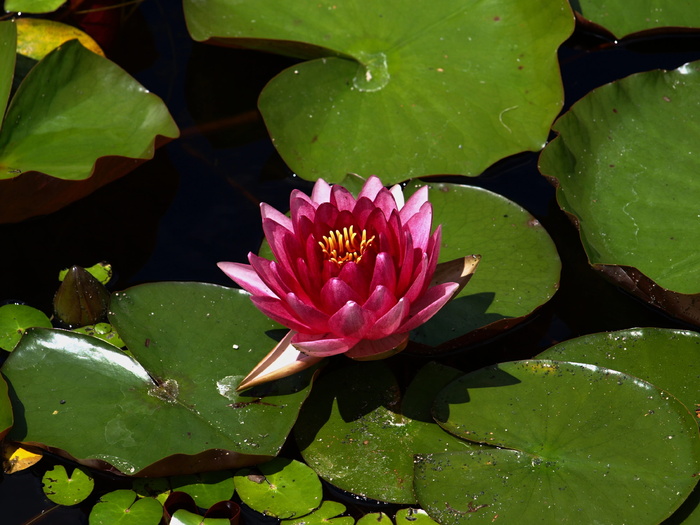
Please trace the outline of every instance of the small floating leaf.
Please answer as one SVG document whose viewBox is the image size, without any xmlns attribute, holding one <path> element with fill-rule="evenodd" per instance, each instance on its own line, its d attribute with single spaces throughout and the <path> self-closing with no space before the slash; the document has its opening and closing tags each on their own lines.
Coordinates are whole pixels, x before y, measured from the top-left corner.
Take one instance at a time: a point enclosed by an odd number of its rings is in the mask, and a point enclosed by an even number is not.
<svg viewBox="0 0 700 525">
<path fill-rule="evenodd" d="M 60 505 L 69 506 L 77 504 L 85 500 L 90 494 L 94 487 L 94 480 L 83 470 L 79 468 L 75 468 L 70 476 L 63 465 L 56 465 L 54 468 L 46 472 L 42 479 L 43 486 L 43 490 L 48 499 Z"/>
<path fill-rule="evenodd" d="M 40 327 L 51 328 L 52 324 L 48 317 L 41 311 L 26 305 L 7 304 L 0 307 L 0 348 L 8 351 L 12 351 L 20 340 L 25 331 L 29 328 L 34 327 Z"/>
<path fill-rule="evenodd" d="M 152 498 L 139 498 L 133 490 L 120 489 L 102 495 L 90 513 L 89 520 L 90 525 L 159 525 L 163 516 L 163 508 L 160 502 Z"/>
</svg>

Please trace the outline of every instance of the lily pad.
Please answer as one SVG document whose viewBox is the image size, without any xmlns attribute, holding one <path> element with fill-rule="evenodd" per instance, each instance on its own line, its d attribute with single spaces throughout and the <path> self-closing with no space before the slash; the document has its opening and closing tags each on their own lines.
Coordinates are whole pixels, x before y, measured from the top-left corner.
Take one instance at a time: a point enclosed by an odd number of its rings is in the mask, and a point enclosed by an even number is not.
<svg viewBox="0 0 700 525">
<path fill-rule="evenodd" d="M 10 22 L 0 23 L 0 120 L 4 114 L 11 90 L 16 58 L 16 48 L 17 40 L 16 29 L 13 23 Z"/>
<path fill-rule="evenodd" d="M 424 346 L 449 348 L 479 340 L 500 332 L 520 322 L 552 297 L 558 288 L 561 264 L 555 245 L 539 221 L 517 204 L 499 195 L 480 188 L 446 183 L 429 183 L 429 198 L 434 210 L 434 225 L 442 224 L 442 242 L 439 261 L 443 262 L 473 254 L 481 254 L 479 267 L 465 288 L 430 320 L 412 333 L 411 340 Z M 408 185 L 406 193 L 411 193 L 424 184 L 415 182 Z"/>
<path fill-rule="evenodd" d="M 206 518 L 181 508 L 174 513 L 170 521 L 170 525 L 230 525 L 231 521 L 229 519 L 219 518 Z"/>
<path fill-rule="evenodd" d="M 366 514 L 357 520 L 357 525 L 393 525 L 391 518 L 382 512 L 375 512 Z"/>
<path fill-rule="evenodd" d="M 139 498 L 133 490 L 120 489 L 102 495 L 90 513 L 89 521 L 90 525 L 158 525 L 163 517 L 163 505 L 153 498 Z"/>
<path fill-rule="evenodd" d="M 246 468 L 237 471 L 234 478 L 237 493 L 245 504 L 260 513 L 282 519 L 288 519 L 309 514 L 313 510 L 320 506 L 322 498 L 322 488 L 320 480 L 314 471 L 302 462 L 284 458 L 277 458 L 269 462 L 259 465 L 255 470 Z"/>
<path fill-rule="evenodd" d="M 444 525 L 472 522 L 491 523 L 498 516 L 498 523 L 570 522 L 575 523 L 623 523 L 656 524 L 669 516 L 693 490 L 700 467 L 700 440 L 695 422 L 684 406 L 667 393 L 640 379 L 602 367 L 557 361 L 535 360 L 499 364 L 464 376 L 449 385 L 436 398 L 434 412 L 437 421 L 447 430 L 461 437 L 497 447 L 470 452 L 452 452 L 422 456 L 417 463 L 415 484 L 418 500 L 429 515 Z"/>
<path fill-rule="evenodd" d="M 573 16 L 567 1 L 521 1 L 501 0 L 456 5 L 452 0 L 413 4 L 409 10 L 401 0 L 356 0 L 339 3 L 328 0 L 286 3 L 283 7 L 276 0 L 222 0 L 212 3 L 184 0 L 185 15 L 190 33 L 195 40 L 244 46 L 313 60 L 295 65 L 276 76 L 262 92 L 258 103 L 273 141 L 287 164 L 301 177 L 339 182 L 348 173 L 379 173 L 387 184 L 427 174 L 446 173 L 477 175 L 498 159 L 526 150 L 537 151 L 545 144 L 550 125 L 563 104 L 556 49 L 573 31 Z"/>
<path fill-rule="evenodd" d="M 65 452 L 89 465 L 105 467 L 107 463 L 125 473 L 158 476 L 231 468 L 258 462 L 278 453 L 297 416 L 300 405 L 308 394 L 311 370 L 240 395 L 234 391 L 238 383 L 276 341 L 266 333 L 279 327 L 257 311 L 244 292 L 202 283 L 160 283 L 135 287 L 113 296 L 111 318 L 135 359 L 99 339 L 68 332 L 39 329 L 29 331 L 1 369 L 13 389 L 13 405 L 23 408 L 11 432 L 14 441 L 39 443 Z"/>
<path fill-rule="evenodd" d="M 604 27 L 613 33 L 618 39 L 637 32 L 665 27 L 690 28 L 700 28 L 700 11 L 695 0 L 641 0 L 631 4 L 624 0 L 575 0 L 572 4 L 576 10 L 589 20 Z"/>
<path fill-rule="evenodd" d="M 39 13 L 46 13 L 53 12 L 66 2 L 66 0 L 5 0 L 4 7 L 5 11 L 10 12 Z"/>
<path fill-rule="evenodd" d="M 51 328 L 52 324 L 48 317 L 41 311 L 27 305 L 7 304 L 0 307 L 0 348 L 8 351 L 12 351 L 19 341 L 26 330 L 31 327 L 40 327 Z"/>
<path fill-rule="evenodd" d="M 582 242 L 591 264 L 617 280 L 622 286 L 672 314 L 692 322 L 700 323 L 700 305 L 695 296 L 700 293 L 700 254 L 695 248 L 700 242 L 700 215 L 696 206 L 700 196 L 700 181 L 697 176 L 700 166 L 700 107 L 693 101 L 700 86 L 700 62 L 693 62 L 672 71 L 654 71 L 633 75 L 595 90 L 574 105 L 554 126 L 559 135 L 542 151 L 539 169 L 557 185 L 557 199 L 560 207 L 572 216 L 579 228 Z M 640 281 L 645 277 L 653 281 L 658 289 L 649 289 Z M 628 270 L 638 271 L 641 275 L 631 275 Z"/>
<path fill-rule="evenodd" d="M 230 500 L 232 497 L 235 489 L 233 477 L 233 473 L 229 471 L 221 471 L 219 472 L 208 472 L 183 476 L 178 476 L 171 478 L 170 483 L 172 490 L 184 492 L 190 495 L 196 503 L 198 507 L 206 509 L 221 501 Z"/>
<path fill-rule="evenodd" d="M 422 509 L 404 508 L 397 511 L 395 518 L 396 525 L 436 525 L 436 522 L 428 515 L 426 511 Z"/>
<path fill-rule="evenodd" d="M 13 414 L 12 405 L 8 393 L 8 386 L 3 376 L 0 376 L 0 441 L 4 438 L 13 424 Z"/>
<path fill-rule="evenodd" d="M 590 334 L 558 344 L 539 354 L 536 358 L 584 363 L 616 370 L 644 380 L 672 394 L 694 415 L 700 404 L 700 334 L 692 331 L 655 328 L 635 328 L 607 333 Z M 695 419 L 700 425 L 700 417 Z"/>
<path fill-rule="evenodd" d="M 396 503 L 416 503 L 413 488 L 414 455 L 475 447 L 446 433 L 433 421 L 430 412 L 431 401 L 441 388 L 461 374 L 458 370 L 434 363 L 425 366 L 412 382 L 402 400 L 396 379 L 383 362 L 369 362 L 347 366 L 324 375 L 319 379 L 301 412 L 295 431 L 296 440 L 305 461 L 324 479 L 346 491 L 373 499 Z"/>
<path fill-rule="evenodd" d="M 340 516 L 346 512 L 346 507 L 341 503 L 329 500 L 324 500 L 320 507 L 309 514 L 301 518 L 289 520 L 283 520 L 282 525 L 354 525 L 355 521 L 353 517 L 349 516 Z"/>
<path fill-rule="evenodd" d="M 74 469 L 70 476 L 63 465 L 56 465 L 54 468 L 46 472 L 42 478 L 43 490 L 48 499 L 60 505 L 69 506 L 77 504 L 85 500 L 90 494 L 94 487 L 94 481 L 86 472 L 79 468 Z"/>
<path fill-rule="evenodd" d="M 36 18 L 19 18 L 14 21 L 17 27 L 18 37 L 17 53 L 38 61 L 45 57 L 48 53 L 60 45 L 72 39 L 78 39 L 85 48 L 104 57 L 104 53 L 95 40 L 84 32 L 72 26 L 55 21 Z"/>
</svg>

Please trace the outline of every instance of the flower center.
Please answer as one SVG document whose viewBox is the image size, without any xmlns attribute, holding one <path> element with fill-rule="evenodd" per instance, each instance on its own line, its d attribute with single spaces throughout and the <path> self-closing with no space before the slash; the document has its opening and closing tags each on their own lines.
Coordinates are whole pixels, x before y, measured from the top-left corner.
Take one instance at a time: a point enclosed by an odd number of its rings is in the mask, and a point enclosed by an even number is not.
<svg viewBox="0 0 700 525">
<path fill-rule="evenodd" d="M 323 236 L 323 241 L 318 242 L 326 259 L 341 266 L 347 262 L 351 262 L 359 263 L 366 250 L 371 246 L 376 236 L 367 238 L 367 230 L 362 230 L 361 236 L 354 231 L 353 226 L 348 227 L 344 227 L 342 231 L 338 230 L 331 230 L 327 236 Z"/>
</svg>

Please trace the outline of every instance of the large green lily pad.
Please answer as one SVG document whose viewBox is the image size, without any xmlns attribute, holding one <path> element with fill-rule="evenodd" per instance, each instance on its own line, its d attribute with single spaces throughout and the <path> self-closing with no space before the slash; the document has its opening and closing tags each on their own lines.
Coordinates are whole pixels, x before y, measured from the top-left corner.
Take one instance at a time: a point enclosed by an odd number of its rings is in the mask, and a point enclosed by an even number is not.
<svg viewBox="0 0 700 525">
<path fill-rule="evenodd" d="M 184 1 L 185 15 L 190 33 L 195 40 L 239 45 L 313 59 L 284 70 L 264 88 L 258 103 L 273 141 L 287 164 L 301 177 L 339 182 L 348 172 L 380 174 L 387 184 L 427 174 L 447 173 L 477 175 L 498 159 L 526 150 L 538 151 L 545 143 L 550 125 L 563 104 L 556 50 L 573 30 L 573 16 L 567 1 L 557 0 L 497 0 L 464 4 L 443 0 L 411 4 L 410 10 L 402 0 L 364 0 L 299 2 L 220 0 L 212 2 Z"/>
<path fill-rule="evenodd" d="M 469 522 L 490 523 L 497 517 L 499 523 L 620 523 L 657 524 L 670 515 L 693 490 L 700 467 L 700 439 L 695 422 L 684 406 L 665 392 L 635 377 L 594 365 L 542 360 L 498 364 L 462 377 L 445 388 L 436 399 L 433 413 L 442 427 L 458 436 L 497 447 L 471 452 L 455 452 L 423 456 L 417 465 L 415 483 L 418 500 L 433 518 L 444 525 Z"/>
<path fill-rule="evenodd" d="M 700 181 L 697 176 L 700 166 L 700 107 L 696 102 L 696 94 L 700 86 L 700 62 L 695 62 L 671 71 L 655 71 L 633 75 L 595 90 L 574 105 L 554 126 L 559 135 L 544 149 L 540 159 L 540 170 L 557 184 L 557 197 L 560 207 L 575 217 L 589 261 L 596 267 L 615 265 L 635 268 L 661 288 L 681 294 L 700 294 L 700 252 L 695 248 L 700 242 L 700 215 L 696 206 L 700 198 Z M 654 296 L 658 289 L 646 299 L 654 303 Z M 669 305 L 670 314 L 678 313 Z"/>
<path fill-rule="evenodd" d="M 4 4 L 4 9 L 9 12 L 41 13 L 46 13 L 54 11 L 67 1 L 65 0 L 6 0 Z"/>
<path fill-rule="evenodd" d="M 252 464 L 278 453 L 297 416 L 298 411 L 309 390 L 311 370 L 238 395 L 234 390 L 241 380 L 274 345 L 278 326 L 257 311 L 245 292 L 201 283 L 162 283 L 138 286 L 113 296 L 111 318 L 135 359 L 106 343 L 91 337 L 55 330 L 31 329 L 1 368 L 11 387 L 16 422 L 10 434 L 15 441 L 36 443 L 64 451 L 86 464 L 95 466 L 111 465 L 124 473 L 155 476 L 223 469 Z"/>
<path fill-rule="evenodd" d="M 156 145 L 178 136 L 179 131 L 162 100 L 148 91 L 114 63 L 85 49 L 78 41 L 69 41 L 51 52 L 26 75 L 9 104 L 0 132 L 0 222 L 15 222 L 39 214 L 52 212 L 129 172 L 142 162 L 152 157 Z M 4 107 L 14 71 L 15 23 L 8 21 L 0 24 L 0 110 Z"/>
<path fill-rule="evenodd" d="M 557 344 L 538 355 L 537 359 L 548 359 L 591 364 L 616 370 L 642 379 L 674 395 L 693 414 L 700 405 L 700 334 L 692 331 L 655 328 L 634 328 L 615 332 L 591 334 Z"/>
<path fill-rule="evenodd" d="M 481 260 L 475 274 L 459 295 L 439 311 L 432 319 L 412 333 L 411 341 L 432 347 L 453 347 L 490 336 L 518 323 L 552 297 L 558 288 L 561 266 L 556 247 L 544 228 L 531 214 L 515 203 L 495 193 L 479 188 L 446 183 L 430 183 L 429 198 L 434 210 L 434 225 L 442 224 L 442 243 L 439 261 L 443 262 L 473 254 L 481 254 Z M 408 194 L 424 184 L 411 182 L 405 190 Z"/>
<path fill-rule="evenodd" d="M 606 28 L 619 38 L 641 31 L 665 27 L 696 28 L 700 27 L 700 12 L 696 0 L 639 0 L 633 3 L 623 0 L 572 0 L 572 6 L 586 18 Z"/>
<path fill-rule="evenodd" d="M 346 491 L 374 499 L 396 503 L 416 503 L 413 488 L 413 474 L 414 454 L 469 449 L 473 446 L 446 433 L 433 421 L 430 412 L 432 399 L 441 388 L 460 375 L 458 370 L 434 363 L 425 366 L 411 384 L 402 399 L 396 379 L 383 362 L 356 364 L 336 370 L 321 377 L 301 412 L 295 431 L 296 441 L 306 462 L 324 479 Z"/>
</svg>

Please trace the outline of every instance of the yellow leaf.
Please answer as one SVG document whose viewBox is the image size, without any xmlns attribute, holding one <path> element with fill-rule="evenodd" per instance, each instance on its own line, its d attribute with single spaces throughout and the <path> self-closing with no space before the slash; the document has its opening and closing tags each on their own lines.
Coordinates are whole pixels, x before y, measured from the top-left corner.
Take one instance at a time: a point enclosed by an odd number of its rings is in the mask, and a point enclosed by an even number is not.
<svg viewBox="0 0 700 525">
<path fill-rule="evenodd" d="M 85 48 L 104 57 L 104 53 L 94 39 L 79 29 L 59 22 L 48 20 L 28 18 L 20 18 L 15 20 L 17 28 L 17 53 L 38 61 L 54 49 L 69 40 L 78 39 Z"/>
<path fill-rule="evenodd" d="M 6 474 L 10 474 L 29 468 L 38 462 L 43 456 L 29 451 L 23 448 L 19 444 L 8 442 L 2 443 L 3 469 Z"/>
</svg>

